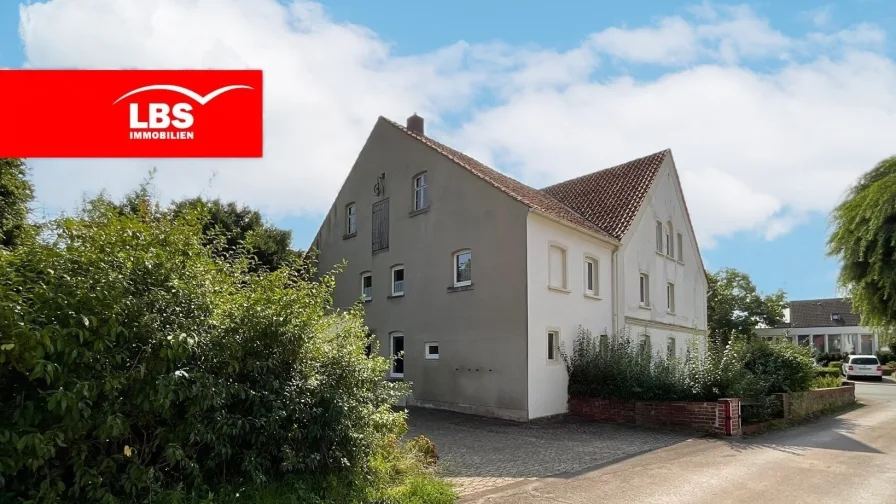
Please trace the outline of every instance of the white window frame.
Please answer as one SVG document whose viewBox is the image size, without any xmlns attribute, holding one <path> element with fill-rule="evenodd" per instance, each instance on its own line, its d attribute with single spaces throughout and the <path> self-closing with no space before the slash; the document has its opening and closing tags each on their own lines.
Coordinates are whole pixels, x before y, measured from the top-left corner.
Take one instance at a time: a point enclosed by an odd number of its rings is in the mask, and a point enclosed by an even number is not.
<svg viewBox="0 0 896 504">
<path fill-rule="evenodd" d="M 674 257 L 674 229 L 671 220 L 667 221 L 666 228 L 666 247 L 665 252 L 668 257 Z"/>
<path fill-rule="evenodd" d="M 372 276 L 372 272 L 368 271 L 361 273 L 361 282 L 362 300 L 366 302 L 372 300 L 373 288 Z M 366 295 L 364 291 L 365 288 L 364 283 L 365 278 L 371 278 L 370 285 L 370 295 Z"/>
<path fill-rule="evenodd" d="M 545 344 L 546 344 L 545 351 L 546 362 L 550 365 L 558 364 L 560 361 L 560 329 L 555 327 L 551 327 L 546 330 L 545 337 L 546 335 Z M 553 352 L 553 358 L 551 355 Z"/>
<path fill-rule="evenodd" d="M 395 359 L 397 356 L 394 347 L 395 339 L 399 337 L 406 343 L 405 337 L 402 332 L 397 331 L 390 334 L 390 352 L 389 356 L 390 360 L 390 369 L 389 367 L 390 377 L 397 378 L 404 378 L 404 367 L 406 364 L 404 360 L 407 354 L 407 351 L 403 349 L 402 362 L 402 372 L 399 373 L 394 371 L 395 367 Z M 403 348 L 407 346 L 403 344 Z"/>
<path fill-rule="evenodd" d="M 470 254 L 470 262 L 472 259 L 472 254 L 471 249 L 462 249 L 452 254 L 452 271 L 453 287 L 462 287 L 472 285 L 472 268 L 471 268 L 469 280 L 459 281 L 458 277 L 459 269 L 458 261 L 460 256 L 466 254 Z"/>
<path fill-rule="evenodd" d="M 677 233 L 677 259 L 678 261 L 683 263 L 683 236 L 681 232 Z"/>
<path fill-rule="evenodd" d="M 656 247 L 656 251 L 661 254 L 663 253 L 664 249 L 663 241 L 664 231 L 664 226 L 661 221 L 657 220 L 656 223 L 656 238 L 657 242 Z"/>
<path fill-rule="evenodd" d="M 642 307 L 649 307 L 650 302 L 649 287 L 650 287 L 649 280 L 649 275 L 646 273 L 640 273 L 639 278 L 639 305 Z"/>
<path fill-rule="evenodd" d="M 556 242 L 549 242 L 548 259 L 548 288 L 555 291 L 569 292 L 568 283 L 568 251 L 566 247 Z M 551 261 L 551 257 L 553 249 L 557 249 L 561 252 L 562 268 L 561 276 L 562 274 L 561 285 L 555 285 L 553 275 Z"/>
<path fill-rule="evenodd" d="M 429 206 L 428 181 L 427 172 L 423 172 L 413 177 L 414 201 L 414 211 L 424 210 Z M 418 181 L 420 181 L 421 185 L 418 185 Z M 420 197 L 418 200 L 418 193 Z"/>
<path fill-rule="evenodd" d="M 584 291 L 587 296 L 594 297 L 600 297 L 600 284 L 599 286 L 600 274 L 599 261 L 595 256 L 586 255 L 584 261 L 583 267 L 584 281 Z M 588 288 L 589 279 L 593 285 L 591 289 Z M 591 275 L 588 274 L 589 264 L 592 270 Z"/>
<path fill-rule="evenodd" d="M 424 343 L 425 360 L 439 360 L 439 353 L 440 349 L 434 354 L 429 353 L 432 346 L 439 347 L 439 341 L 432 341 Z"/>
<path fill-rule="evenodd" d="M 357 207 L 355 202 L 346 205 L 346 234 L 349 235 L 353 234 L 357 232 Z"/>
<path fill-rule="evenodd" d="M 675 312 L 675 285 L 671 282 L 667 282 L 667 313 L 674 314 Z"/>
<path fill-rule="evenodd" d="M 675 357 L 677 354 L 677 348 L 676 337 L 672 336 L 667 337 L 666 353 L 667 357 Z"/>
<path fill-rule="evenodd" d="M 400 291 L 396 291 L 396 286 L 395 273 L 400 270 L 404 273 L 405 268 L 403 264 L 392 266 L 390 275 L 391 279 L 391 296 L 395 297 L 404 296 L 405 291 L 404 286 L 406 279 L 406 275 L 402 280 L 402 285 Z"/>
</svg>

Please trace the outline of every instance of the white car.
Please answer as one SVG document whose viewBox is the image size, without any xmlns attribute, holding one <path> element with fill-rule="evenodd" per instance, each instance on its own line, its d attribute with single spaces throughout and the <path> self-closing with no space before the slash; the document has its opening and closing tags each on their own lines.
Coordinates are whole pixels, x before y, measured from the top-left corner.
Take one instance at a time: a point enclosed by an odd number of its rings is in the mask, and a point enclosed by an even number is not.
<svg viewBox="0 0 896 504">
<path fill-rule="evenodd" d="M 872 378 L 881 382 L 883 374 L 879 360 L 874 355 L 854 355 L 849 357 L 847 361 L 843 362 L 841 372 L 848 379 L 860 377 Z"/>
</svg>

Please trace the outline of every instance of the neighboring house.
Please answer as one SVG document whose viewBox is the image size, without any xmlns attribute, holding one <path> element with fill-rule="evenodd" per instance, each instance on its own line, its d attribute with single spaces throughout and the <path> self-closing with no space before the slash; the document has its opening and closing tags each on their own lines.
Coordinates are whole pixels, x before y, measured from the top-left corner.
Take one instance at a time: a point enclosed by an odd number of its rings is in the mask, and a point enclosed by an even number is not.
<svg viewBox="0 0 896 504">
<path fill-rule="evenodd" d="M 829 353 L 836 352 L 867 355 L 876 352 L 881 349 L 879 338 L 870 328 L 861 326 L 860 315 L 853 312 L 850 303 L 842 298 L 789 301 L 789 308 L 785 310 L 785 322 L 774 328 L 757 328 L 757 334 L 768 339 L 781 337 L 798 344 L 814 347 L 818 352 Z"/>
<path fill-rule="evenodd" d="M 684 356 L 693 336 L 706 334 L 706 277 L 671 153 L 667 150 L 540 190 L 534 189 L 424 135 L 423 118 L 413 115 L 405 127 L 381 117 L 373 129 L 314 240 L 322 270 L 345 261 L 348 265 L 336 276 L 335 305 L 343 308 L 363 299 L 367 325 L 380 343 L 380 355 L 393 356 L 389 377 L 413 382 L 412 404 L 522 420 L 564 413 L 567 409 L 567 376 L 560 349 L 570 350 L 580 325 L 595 335 L 628 332 L 642 341 L 649 340 L 654 350 Z"/>
</svg>

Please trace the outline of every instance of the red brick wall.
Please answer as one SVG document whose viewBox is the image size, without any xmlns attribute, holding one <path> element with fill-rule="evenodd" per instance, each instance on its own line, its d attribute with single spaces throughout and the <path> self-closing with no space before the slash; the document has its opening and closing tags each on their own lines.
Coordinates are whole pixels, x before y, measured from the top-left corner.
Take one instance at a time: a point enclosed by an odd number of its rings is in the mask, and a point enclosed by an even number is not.
<svg viewBox="0 0 896 504">
<path fill-rule="evenodd" d="M 660 427 L 676 427 L 704 432 L 732 435 L 740 435 L 739 399 L 723 399 L 716 402 L 641 401 L 625 401 L 609 399 L 587 398 L 570 398 L 568 412 L 572 415 L 587 418 L 592 420 Z M 730 426 L 726 429 L 726 420 Z M 726 402 L 730 404 L 726 409 Z"/>
</svg>

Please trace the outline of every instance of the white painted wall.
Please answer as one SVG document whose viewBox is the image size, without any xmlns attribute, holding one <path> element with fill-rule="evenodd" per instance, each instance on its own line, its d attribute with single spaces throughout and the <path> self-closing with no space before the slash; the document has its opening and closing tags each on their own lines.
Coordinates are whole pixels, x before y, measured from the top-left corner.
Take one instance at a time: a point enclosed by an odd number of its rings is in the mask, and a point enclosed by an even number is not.
<svg viewBox="0 0 896 504">
<path fill-rule="evenodd" d="M 679 352 L 683 352 L 692 336 L 706 330 L 706 300 L 707 284 L 698 251 L 685 208 L 683 196 L 677 183 L 671 156 L 667 156 L 659 171 L 653 186 L 633 225 L 624 238 L 619 269 L 621 310 L 625 317 L 619 320 L 620 327 L 627 325 L 633 337 L 647 329 L 654 349 L 665 348 L 666 338 L 671 335 L 677 338 L 676 347 Z M 676 257 L 672 258 L 657 252 L 655 225 L 658 220 L 665 224 L 671 220 L 674 229 L 673 238 L 677 240 L 676 233 L 683 233 L 682 258 L 678 258 L 677 243 L 673 251 Z M 649 274 L 649 307 L 641 307 L 639 281 L 641 272 Z M 675 313 L 667 313 L 666 292 L 667 281 L 675 284 Z M 646 321 L 639 324 L 637 320 Z"/>
<path fill-rule="evenodd" d="M 564 349 L 570 351 L 579 326 L 589 329 L 595 337 L 605 330 L 612 333 L 611 256 L 610 246 L 585 234 L 530 212 L 527 221 L 528 356 L 528 411 L 530 419 L 567 412 L 567 373 L 561 358 L 550 364 L 547 359 L 547 333 L 549 329 L 558 329 Z M 553 243 L 566 248 L 568 293 L 548 288 L 549 248 Z M 596 257 L 599 262 L 599 300 L 585 295 L 585 254 Z"/>
</svg>

